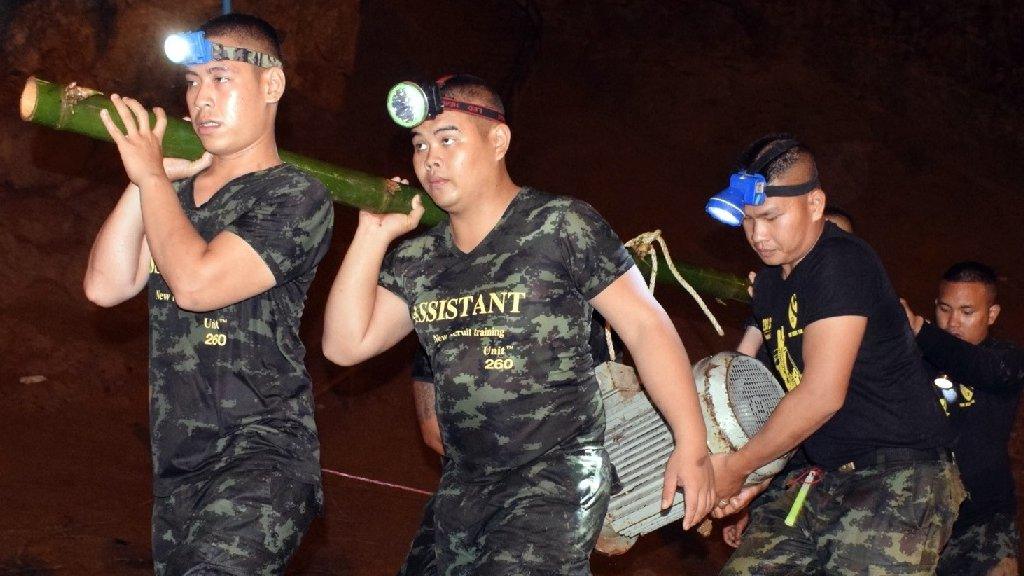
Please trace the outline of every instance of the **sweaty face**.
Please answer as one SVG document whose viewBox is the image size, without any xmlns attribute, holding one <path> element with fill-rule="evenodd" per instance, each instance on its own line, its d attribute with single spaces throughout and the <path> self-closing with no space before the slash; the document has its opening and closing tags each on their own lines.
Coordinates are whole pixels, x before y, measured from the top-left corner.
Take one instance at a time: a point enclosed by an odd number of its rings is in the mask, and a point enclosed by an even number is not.
<svg viewBox="0 0 1024 576">
<path fill-rule="evenodd" d="M 250 147 L 272 129 L 273 115 L 264 95 L 261 69 L 248 63 L 229 61 L 212 61 L 205 64 L 189 66 L 185 74 L 187 84 L 186 99 L 194 130 L 207 150 L 217 155 L 228 155 Z M 240 46 L 233 37 L 212 37 L 211 41 L 233 46 Z"/>
<path fill-rule="evenodd" d="M 761 206 L 745 206 L 743 225 L 746 236 L 751 246 L 766 265 L 780 265 L 791 268 L 812 248 L 817 239 L 820 229 L 821 210 L 810 202 L 813 193 L 794 197 L 769 197 Z"/>
<path fill-rule="evenodd" d="M 475 118 L 465 113 L 456 111 L 446 111 L 412 129 L 413 164 L 417 177 L 424 189 L 438 206 L 450 213 L 456 213 L 467 204 L 479 190 L 484 176 L 493 170 L 494 161 L 493 152 L 486 135 Z"/>
<path fill-rule="evenodd" d="M 935 319 L 938 327 L 971 344 L 979 344 L 988 336 L 989 328 L 995 321 L 999 308 L 993 301 L 991 293 L 985 284 L 978 282 L 941 282 L 935 309 Z"/>
</svg>

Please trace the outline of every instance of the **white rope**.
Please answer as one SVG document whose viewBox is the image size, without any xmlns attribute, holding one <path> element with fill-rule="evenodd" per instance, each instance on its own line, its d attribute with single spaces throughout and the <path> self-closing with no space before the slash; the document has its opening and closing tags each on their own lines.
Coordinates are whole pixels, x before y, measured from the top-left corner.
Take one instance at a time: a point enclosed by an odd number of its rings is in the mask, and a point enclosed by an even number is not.
<svg viewBox="0 0 1024 576">
<path fill-rule="evenodd" d="M 653 294 L 658 267 L 658 258 L 654 247 L 655 243 L 660 246 L 667 265 L 675 278 L 686 291 L 692 296 L 711 323 L 719 336 L 724 336 L 724 332 L 719 323 L 706 304 L 696 291 L 682 276 L 676 268 L 671 258 L 667 244 L 663 238 L 660 229 L 640 234 L 624 244 L 626 247 L 632 249 L 640 261 L 650 258 L 651 270 L 651 275 L 648 285 L 649 289 Z"/>
</svg>

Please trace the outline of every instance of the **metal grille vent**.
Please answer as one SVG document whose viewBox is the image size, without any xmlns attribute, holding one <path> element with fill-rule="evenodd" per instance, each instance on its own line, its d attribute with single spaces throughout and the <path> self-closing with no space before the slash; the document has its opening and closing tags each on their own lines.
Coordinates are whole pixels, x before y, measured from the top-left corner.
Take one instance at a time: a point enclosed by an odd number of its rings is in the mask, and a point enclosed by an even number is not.
<svg viewBox="0 0 1024 576">
<path fill-rule="evenodd" d="M 732 408 L 740 426 L 748 437 L 752 437 L 762 429 L 783 396 L 784 392 L 771 373 L 765 366 L 755 359 L 743 356 L 735 356 L 728 367 L 726 387 Z"/>
</svg>

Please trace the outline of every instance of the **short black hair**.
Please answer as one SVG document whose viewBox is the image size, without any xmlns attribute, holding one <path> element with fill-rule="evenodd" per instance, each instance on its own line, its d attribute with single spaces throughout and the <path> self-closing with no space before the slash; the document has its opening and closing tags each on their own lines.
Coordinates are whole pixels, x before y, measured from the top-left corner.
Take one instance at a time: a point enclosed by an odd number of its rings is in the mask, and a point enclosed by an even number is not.
<svg viewBox="0 0 1024 576">
<path fill-rule="evenodd" d="M 998 277 L 994 269 L 987 265 L 976 261 L 962 261 L 954 264 L 943 274 L 942 280 L 948 282 L 966 282 L 981 283 L 991 288 L 994 293 Z"/>
<path fill-rule="evenodd" d="M 441 97 L 481 105 L 505 115 L 505 108 L 499 95 L 481 78 L 468 74 L 457 74 L 439 80 Z"/>
<path fill-rule="evenodd" d="M 746 171 L 757 163 L 761 156 L 767 153 L 773 146 L 786 140 L 792 140 L 795 144 L 773 160 L 758 168 L 756 172 L 764 176 L 767 183 L 771 183 L 776 180 L 796 164 L 802 160 L 810 162 L 812 170 L 817 173 L 813 151 L 807 146 L 788 133 L 774 133 L 763 136 L 748 146 L 739 159 L 739 168 Z"/>
<path fill-rule="evenodd" d="M 276 29 L 266 21 L 256 16 L 240 13 L 229 13 L 212 18 L 200 27 L 207 37 L 230 35 L 253 41 L 258 45 L 258 51 L 265 52 L 283 62 L 280 38 Z"/>
</svg>

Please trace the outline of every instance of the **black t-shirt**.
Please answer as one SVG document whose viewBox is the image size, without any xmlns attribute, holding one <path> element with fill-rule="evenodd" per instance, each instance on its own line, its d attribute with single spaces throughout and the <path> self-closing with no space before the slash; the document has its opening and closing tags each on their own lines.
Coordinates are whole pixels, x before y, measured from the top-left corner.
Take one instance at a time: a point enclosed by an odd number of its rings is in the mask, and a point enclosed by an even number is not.
<svg viewBox="0 0 1024 576">
<path fill-rule="evenodd" d="M 805 440 L 803 447 L 811 463 L 834 468 L 883 447 L 931 448 L 950 445 L 951 437 L 948 426 L 931 390 L 931 384 L 899 300 L 878 257 L 863 240 L 826 222 L 825 229 L 814 247 L 784 280 L 779 266 L 763 267 L 755 280 L 752 310 L 775 372 L 786 389 L 791 390 L 800 384 L 804 367 L 802 354 L 803 334 L 807 326 L 821 319 L 850 315 L 867 317 L 866 331 L 855 360 L 844 404 L 832 418 Z"/>
<path fill-rule="evenodd" d="M 192 178 L 174 183 L 181 204 L 192 225 L 207 242 L 226 230 L 242 238 L 259 254 L 275 276 L 276 286 L 248 299 L 205 313 L 180 309 L 157 267 L 152 264 L 149 280 L 150 326 L 150 414 L 155 493 L 163 497 L 185 482 L 200 481 L 220 469 L 278 468 L 312 484 L 320 481 L 319 445 L 314 421 L 310 379 L 304 364 L 305 349 L 298 333 L 308 287 L 329 246 L 334 208 L 323 184 L 294 166 L 284 164 L 233 178 L 202 206 L 194 206 Z"/>
<path fill-rule="evenodd" d="M 970 496 L 961 506 L 956 526 L 958 531 L 998 512 L 1015 514 L 1016 503 L 1014 482 L 1007 450 L 1024 382 L 1024 351 L 1010 343 L 987 339 L 979 345 L 972 345 L 926 322 L 917 336 L 917 343 L 936 375 L 943 374 L 955 384 L 956 397 L 951 404 L 943 398 L 940 402 L 948 414 L 957 434 L 955 453 L 962 480 Z"/>
</svg>

